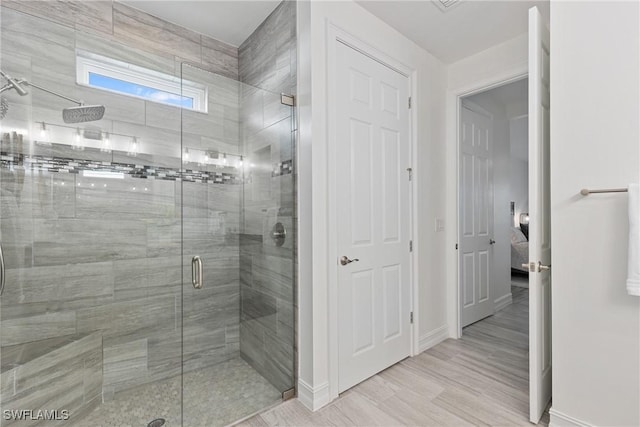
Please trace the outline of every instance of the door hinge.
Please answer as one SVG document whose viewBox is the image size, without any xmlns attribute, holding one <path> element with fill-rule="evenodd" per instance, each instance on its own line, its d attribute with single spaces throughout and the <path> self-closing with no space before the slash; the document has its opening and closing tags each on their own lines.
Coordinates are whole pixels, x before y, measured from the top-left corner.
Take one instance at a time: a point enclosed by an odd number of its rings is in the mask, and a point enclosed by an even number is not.
<svg viewBox="0 0 640 427">
<path fill-rule="evenodd" d="M 458 250 L 458 243 L 455 244 L 455 249 Z"/>
<path fill-rule="evenodd" d="M 282 93 L 284 94 L 281 94 L 281 104 L 288 106 L 292 106 L 292 108 L 295 104 L 295 99 L 293 95 L 286 94 Z"/>
<path fill-rule="evenodd" d="M 414 322 L 414 315 L 412 311 L 410 314 L 410 323 L 413 324 Z"/>
<path fill-rule="evenodd" d="M 408 108 L 411 109 L 412 107 L 412 99 L 410 96 L 408 99 Z"/>
<path fill-rule="evenodd" d="M 287 390 L 286 389 L 283 393 L 282 391 L 282 400 L 285 401 L 291 399 L 295 397 L 295 388 L 291 388 Z"/>
<path fill-rule="evenodd" d="M 411 239 L 409 242 L 409 251 L 412 252 L 413 250 L 413 243 Z"/>
<path fill-rule="evenodd" d="M 412 181 L 412 168 L 410 167 L 406 169 L 408 173 L 409 181 Z"/>
</svg>

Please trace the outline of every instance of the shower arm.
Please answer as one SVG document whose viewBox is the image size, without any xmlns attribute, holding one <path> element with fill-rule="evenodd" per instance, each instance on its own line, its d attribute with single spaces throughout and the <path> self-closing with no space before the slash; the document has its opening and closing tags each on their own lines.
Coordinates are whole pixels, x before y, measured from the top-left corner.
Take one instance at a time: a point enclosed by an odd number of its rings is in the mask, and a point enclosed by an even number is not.
<svg viewBox="0 0 640 427">
<path fill-rule="evenodd" d="M 14 83 L 22 84 L 33 87 L 40 90 L 56 96 L 77 104 L 80 106 L 84 105 L 84 102 L 77 100 L 40 86 L 32 83 L 24 79 L 17 79 Z M 15 88 L 15 87 L 11 82 L 0 88 L 0 94 L 7 90 Z M 4 73 L 0 71 L 3 77 L 8 78 Z"/>
<path fill-rule="evenodd" d="M 77 104 L 80 106 L 84 105 L 84 102 L 75 99 L 50 90 L 35 84 L 23 79 L 19 79 L 18 83 L 27 85 L 56 96 Z"/>
</svg>

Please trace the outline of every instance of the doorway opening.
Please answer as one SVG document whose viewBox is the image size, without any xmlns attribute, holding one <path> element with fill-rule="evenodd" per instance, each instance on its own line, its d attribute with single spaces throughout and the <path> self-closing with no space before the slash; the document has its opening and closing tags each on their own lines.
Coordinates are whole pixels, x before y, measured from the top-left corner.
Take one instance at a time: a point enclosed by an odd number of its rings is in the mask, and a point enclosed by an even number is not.
<svg viewBox="0 0 640 427">
<path fill-rule="evenodd" d="M 529 10 L 529 58 L 527 67 L 519 67 L 493 79 L 481 81 L 452 93 L 455 111 L 456 151 L 455 155 L 457 166 L 455 173 L 457 237 L 455 263 L 457 276 L 452 301 L 456 336 L 464 340 L 472 339 L 490 353 L 482 356 L 482 363 L 493 361 L 492 369 L 511 376 L 508 363 L 502 363 L 493 352 L 497 346 L 506 344 L 512 338 L 511 352 L 518 355 L 516 368 L 520 381 L 518 389 L 519 403 L 529 403 L 529 420 L 536 424 L 545 415 L 551 400 L 552 377 L 551 312 L 551 261 L 550 182 L 550 137 L 549 30 L 536 7 Z M 502 89 L 526 78 L 528 103 L 522 114 L 514 114 L 510 117 L 528 114 L 528 211 L 530 220 L 527 228 L 525 214 L 519 230 L 528 229 L 528 253 L 529 287 L 511 287 L 511 267 L 510 256 L 505 257 L 508 263 L 499 263 L 500 254 L 510 253 L 510 227 L 516 228 L 516 212 L 528 213 L 520 210 L 515 201 L 511 210 L 509 186 L 494 182 L 495 166 L 502 163 L 494 161 L 494 116 L 499 117 L 474 102 L 471 97 L 495 89 Z M 517 308 L 515 302 L 522 302 L 520 329 L 512 329 L 516 323 L 513 317 L 501 325 L 491 326 L 503 336 L 489 335 L 486 325 L 508 316 L 505 310 Z M 506 227 L 496 226 L 494 214 L 503 215 L 506 210 Z M 495 291 L 496 284 L 511 288 L 512 292 L 502 294 Z M 469 338 L 473 329 L 480 329 L 477 338 Z M 528 304 L 514 296 L 527 295 Z M 496 265 L 502 270 L 502 275 L 492 271 Z M 515 280 L 517 284 L 524 284 L 523 278 Z"/>
<path fill-rule="evenodd" d="M 528 288 L 528 269 L 522 265 L 528 263 L 528 78 L 512 82 L 461 98 L 459 138 L 459 229 L 460 235 L 459 265 L 461 326 L 465 335 L 465 328 L 497 313 L 513 304 L 515 299 L 520 301 Z M 527 319 L 523 318 L 523 329 L 526 333 Z"/>
<path fill-rule="evenodd" d="M 459 305 L 461 337 L 486 349 L 488 363 L 508 375 L 523 404 L 529 401 L 529 318 L 528 231 L 529 196 L 528 176 L 529 172 L 528 139 L 528 78 L 525 77 L 460 98 L 458 152 L 459 156 L 458 177 L 459 211 L 458 221 L 459 233 L 458 263 L 459 273 Z"/>
</svg>

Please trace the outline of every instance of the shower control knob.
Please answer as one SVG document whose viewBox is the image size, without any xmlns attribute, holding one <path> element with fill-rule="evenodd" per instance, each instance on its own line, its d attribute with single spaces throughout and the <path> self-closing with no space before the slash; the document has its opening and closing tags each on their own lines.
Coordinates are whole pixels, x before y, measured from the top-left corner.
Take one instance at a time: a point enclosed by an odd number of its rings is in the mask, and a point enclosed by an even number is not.
<svg viewBox="0 0 640 427">
<path fill-rule="evenodd" d="M 275 244 L 275 245 L 279 247 L 283 245 L 285 241 L 287 233 L 286 229 L 282 223 L 278 222 L 273 227 L 271 231 L 271 237 Z"/>
</svg>

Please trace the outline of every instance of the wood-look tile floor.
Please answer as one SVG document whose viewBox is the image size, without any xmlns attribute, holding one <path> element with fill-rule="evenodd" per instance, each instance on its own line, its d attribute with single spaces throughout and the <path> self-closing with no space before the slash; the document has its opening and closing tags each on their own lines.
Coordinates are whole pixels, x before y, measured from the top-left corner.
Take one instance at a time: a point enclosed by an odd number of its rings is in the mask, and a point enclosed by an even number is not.
<svg viewBox="0 0 640 427">
<path fill-rule="evenodd" d="M 344 393 L 332 403 L 316 412 L 309 411 L 295 398 L 240 424 L 245 427 L 286 426 L 531 426 L 528 420 L 528 288 L 512 287 L 513 303 L 492 316 L 465 328 L 461 340 L 449 339 L 415 357 L 406 359 L 378 374 Z M 539 425 L 548 425 L 548 412 Z"/>
</svg>

